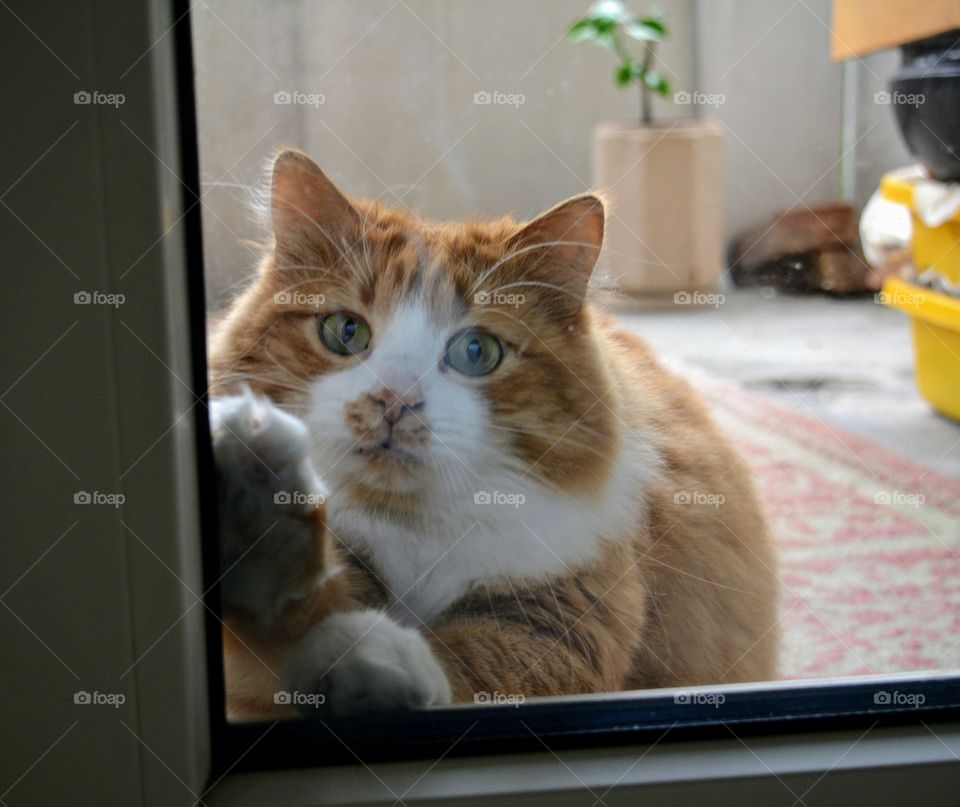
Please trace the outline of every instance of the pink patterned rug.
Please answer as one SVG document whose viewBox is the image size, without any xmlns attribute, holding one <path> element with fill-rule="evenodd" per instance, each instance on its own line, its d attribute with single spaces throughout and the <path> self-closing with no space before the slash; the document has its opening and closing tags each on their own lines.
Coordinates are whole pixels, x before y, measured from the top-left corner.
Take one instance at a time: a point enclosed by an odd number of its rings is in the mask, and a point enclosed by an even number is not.
<svg viewBox="0 0 960 807">
<path fill-rule="evenodd" d="M 781 609 L 783 636 L 782 673 L 785 678 L 825 677 L 927 670 L 960 669 L 960 482 L 922 467 L 867 440 L 779 406 L 727 384 L 699 377 L 692 379 L 712 407 L 717 424 L 736 442 L 753 471 L 780 550 L 780 575 L 784 591 Z"/>
</svg>

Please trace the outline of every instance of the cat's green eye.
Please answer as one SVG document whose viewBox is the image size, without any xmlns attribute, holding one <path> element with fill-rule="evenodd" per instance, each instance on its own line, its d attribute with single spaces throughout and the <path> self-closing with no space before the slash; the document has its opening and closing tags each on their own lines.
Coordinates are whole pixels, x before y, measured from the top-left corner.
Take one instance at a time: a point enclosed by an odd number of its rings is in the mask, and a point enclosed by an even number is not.
<svg viewBox="0 0 960 807">
<path fill-rule="evenodd" d="M 502 345 L 496 337 L 484 331 L 473 329 L 467 329 L 454 336 L 448 345 L 444 358 L 446 364 L 462 374 L 469 376 L 481 376 L 491 373 L 500 364 L 504 353 Z"/>
<path fill-rule="evenodd" d="M 360 353 L 368 347 L 370 340 L 370 329 L 366 322 L 358 316 L 347 312 L 337 312 L 324 317 L 319 324 L 319 333 L 321 340 L 327 348 L 336 353 L 343 355 L 348 355 Z"/>
</svg>

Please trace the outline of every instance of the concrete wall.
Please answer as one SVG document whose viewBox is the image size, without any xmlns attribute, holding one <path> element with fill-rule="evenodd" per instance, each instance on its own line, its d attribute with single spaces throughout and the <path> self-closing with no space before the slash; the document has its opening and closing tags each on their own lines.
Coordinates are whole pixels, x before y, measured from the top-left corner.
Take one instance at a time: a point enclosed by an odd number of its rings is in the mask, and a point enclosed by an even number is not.
<svg viewBox="0 0 960 807">
<path fill-rule="evenodd" d="M 409 0 L 235 3 L 224 0 L 198 4 L 194 13 L 202 175 L 207 182 L 204 203 L 207 273 L 212 302 L 251 269 L 252 254 L 238 243 L 254 233 L 245 206 L 243 189 L 226 183 L 249 184 L 258 178 L 264 161 L 277 143 L 301 146 L 348 192 L 398 201 L 432 217 L 445 218 L 513 212 L 523 218 L 589 186 L 590 131 L 597 120 L 633 116 L 637 106 L 635 94 L 612 86 L 613 58 L 591 47 L 561 41 L 565 28 L 585 10 L 584 0 L 554 0 L 550 2 Z M 693 0 L 661 2 L 674 32 L 663 50 L 663 66 L 678 89 L 693 88 L 692 38 Z M 481 91 L 521 94 L 526 98 L 520 106 L 474 104 L 474 94 Z M 276 91 L 323 94 L 321 105 L 274 105 Z M 659 115 L 675 114 L 671 103 L 657 102 Z"/>
<path fill-rule="evenodd" d="M 857 71 L 856 83 L 858 90 L 856 94 L 855 127 L 856 146 L 852 155 L 855 180 L 853 199 L 858 206 L 862 207 L 876 188 L 884 172 L 894 167 L 907 165 L 913 162 L 904 145 L 894 121 L 894 112 L 889 104 L 877 102 L 877 94 L 887 91 L 890 76 L 900 68 L 900 56 L 898 51 L 880 52 L 851 63 Z"/>
<path fill-rule="evenodd" d="M 875 94 L 886 89 L 890 75 L 899 68 L 899 53 L 892 51 L 849 62 L 847 69 L 854 74 L 846 84 L 854 94 L 845 104 L 843 65 L 829 61 L 831 0 L 730 0 L 721 3 L 702 0 L 696 6 L 696 43 L 698 84 L 704 92 L 724 95 L 724 101 L 712 114 L 726 127 L 726 208 L 728 235 L 735 233 L 779 210 L 843 197 L 861 207 L 876 188 L 884 171 L 912 162 L 900 140 L 889 105 L 877 102 Z M 853 163 L 844 183 L 844 162 Z M 843 127 L 848 126 L 846 142 Z"/>
<path fill-rule="evenodd" d="M 633 117 L 637 104 L 635 93 L 612 86 L 612 57 L 587 45 L 571 46 L 562 40 L 564 30 L 589 4 L 584 0 L 474 0 L 470 3 L 441 0 L 298 0 L 282 3 L 208 0 L 195 6 L 194 18 L 208 285 L 213 305 L 252 269 L 253 255 L 240 241 L 257 235 L 246 207 L 246 187 L 259 178 L 266 158 L 279 143 L 303 147 L 349 194 L 379 196 L 440 219 L 511 212 L 524 218 L 590 185 L 590 131 L 599 119 Z M 730 0 L 669 0 L 660 4 L 673 31 L 660 60 L 675 90 L 700 90 L 725 96 L 718 106 L 655 104 L 660 118 L 713 115 L 727 128 L 726 213 L 729 234 L 784 207 L 836 198 L 840 185 L 842 69 L 828 60 L 830 0 Z M 862 69 L 857 108 L 865 135 L 855 155 L 859 183 L 874 186 L 881 171 L 907 161 L 898 150 L 889 109 L 872 104 L 873 93 L 891 70 L 890 58 L 873 61 L 875 76 Z M 484 90 L 524 96 L 522 105 L 477 105 L 473 95 Z M 277 91 L 322 96 L 300 104 L 274 104 Z"/>
<path fill-rule="evenodd" d="M 809 203 L 835 198 L 839 184 L 839 157 L 841 114 L 841 66 L 829 61 L 829 0 L 806 0 L 790 4 L 765 0 L 738 0 L 734 2 L 701 2 L 697 9 L 699 72 L 702 91 L 724 95 L 724 101 L 713 113 L 726 129 L 726 211 L 728 232 L 736 232 L 771 212 L 793 206 L 799 198 Z"/>
</svg>

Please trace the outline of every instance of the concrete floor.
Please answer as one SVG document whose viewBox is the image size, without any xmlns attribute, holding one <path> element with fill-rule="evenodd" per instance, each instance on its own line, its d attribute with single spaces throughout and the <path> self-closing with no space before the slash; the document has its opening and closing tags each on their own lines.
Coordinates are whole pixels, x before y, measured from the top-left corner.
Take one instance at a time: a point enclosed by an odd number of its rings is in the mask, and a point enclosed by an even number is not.
<svg viewBox="0 0 960 807">
<path fill-rule="evenodd" d="M 918 394 L 913 379 L 913 353 L 907 317 L 867 298 L 837 299 L 821 296 L 774 296 L 764 291 L 728 291 L 720 305 L 697 308 L 676 306 L 669 310 L 620 314 L 623 325 L 641 334 L 666 360 L 700 367 L 715 375 L 738 384 L 802 414 L 821 417 L 825 422 L 869 438 L 940 473 L 960 478 L 960 424 L 936 414 Z"/>
</svg>

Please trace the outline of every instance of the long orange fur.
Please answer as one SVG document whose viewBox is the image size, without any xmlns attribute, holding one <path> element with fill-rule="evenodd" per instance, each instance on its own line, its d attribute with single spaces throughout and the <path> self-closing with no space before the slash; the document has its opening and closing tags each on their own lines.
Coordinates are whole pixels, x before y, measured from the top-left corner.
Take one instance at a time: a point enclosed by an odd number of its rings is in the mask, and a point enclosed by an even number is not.
<svg viewBox="0 0 960 807">
<path fill-rule="evenodd" d="M 588 495 L 613 473 L 614 453 L 628 430 L 643 434 L 661 460 L 660 472 L 650 485 L 636 491 L 639 517 L 628 534 L 605 536 L 595 559 L 550 580 L 522 580 L 474 587 L 424 629 L 447 673 L 456 701 L 486 690 L 535 696 L 772 679 L 776 674 L 777 645 L 775 556 L 752 482 L 740 458 L 716 428 L 690 384 L 661 368 L 646 345 L 584 299 L 587 278 L 574 266 L 594 264 L 581 253 L 602 239 L 602 200 L 588 194 L 525 225 L 510 219 L 437 224 L 375 201 L 347 200 L 303 154 L 287 151 L 274 164 L 274 205 L 307 213 L 309 220 L 279 232 L 255 279 L 228 310 L 213 335 L 210 362 L 212 393 L 229 392 L 242 382 L 296 413 L 303 404 L 302 383 L 337 368 L 344 359 L 323 349 L 316 336 L 316 308 L 272 305 L 276 294 L 292 289 L 322 296 L 375 322 L 414 290 L 439 306 L 464 306 L 477 323 L 510 344 L 518 359 L 477 382 L 497 419 L 515 431 L 514 450 L 547 485 Z M 304 575 L 319 576 L 339 561 L 345 569 L 309 599 L 293 604 L 274 626 L 265 630 L 251 614 L 227 614 L 224 636 L 230 714 L 243 717 L 284 713 L 272 701 L 284 660 L 309 627 L 334 611 L 384 603 L 385 587 L 367 558 L 353 557 L 324 528 L 322 507 L 317 514 L 314 551 L 304 559 Z M 359 485 L 342 493 L 400 523 L 415 523 L 419 506 L 416 493 L 380 491 Z M 511 308 L 471 304 L 479 277 L 514 252 L 499 268 L 495 286 L 522 285 L 526 304 Z M 548 256 L 522 247 L 555 234 L 560 226 L 563 242 Z M 724 504 L 690 502 L 680 493 L 707 491 Z M 362 430 L 373 415 L 360 409 L 349 414 Z"/>
</svg>

